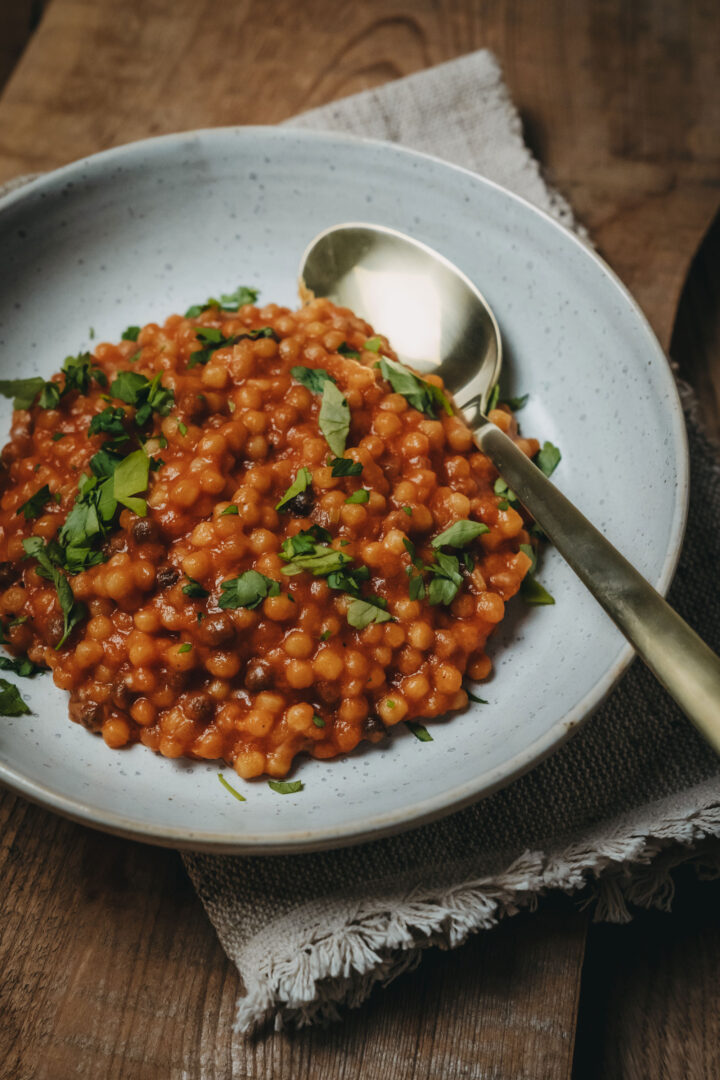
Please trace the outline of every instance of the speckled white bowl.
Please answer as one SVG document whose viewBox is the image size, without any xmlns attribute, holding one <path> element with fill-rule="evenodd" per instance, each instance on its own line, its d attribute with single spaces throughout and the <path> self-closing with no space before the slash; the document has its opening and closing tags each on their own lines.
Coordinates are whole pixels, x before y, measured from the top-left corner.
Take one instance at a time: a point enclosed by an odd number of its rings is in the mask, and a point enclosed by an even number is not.
<svg viewBox="0 0 720 1080">
<path fill-rule="evenodd" d="M 90 325 L 97 340 L 117 340 L 124 326 L 158 319 L 241 283 L 257 285 L 264 299 L 295 305 L 297 263 L 308 241 L 320 230 L 343 220 L 366 220 L 396 227 L 439 249 L 476 281 L 497 314 L 505 342 L 508 389 L 532 395 L 520 418 L 525 431 L 556 442 L 564 453 L 555 481 L 661 591 L 668 587 L 685 527 L 687 456 L 683 416 L 667 363 L 641 312 L 611 271 L 576 238 L 522 200 L 464 170 L 392 146 L 344 137 L 266 128 L 238 128 L 175 135 L 126 146 L 71 164 L 0 201 L 0 378 L 55 372 L 65 356 L 88 346 Z M 496 673 L 481 693 L 490 703 L 430 726 L 435 741 L 421 744 L 402 726 L 385 745 L 369 747 L 334 762 L 302 761 L 294 774 L 306 785 L 300 794 L 280 797 L 263 782 L 238 783 L 248 798 L 242 805 L 222 789 L 215 764 L 167 761 L 139 746 L 118 753 L 68 720 L 66 696 L 44 675 L 21 686 L 34 715 L 0 721 L 0 780 L 26 796 L 82 822 L 149 841 L 197 849 L 261 853 L 327 847 L 375 837 L 443 815 L 505 784 L 559 745 L 605 696 L 632 658 L 630 648 L 556 553 L 548 551 L 539 574 L 558 602 L 554 607 L 528 609 L 515 602 L 492 646 Z M 3 402 L 0 429 L 7 433 L 11 406 Z"/>
</svg>

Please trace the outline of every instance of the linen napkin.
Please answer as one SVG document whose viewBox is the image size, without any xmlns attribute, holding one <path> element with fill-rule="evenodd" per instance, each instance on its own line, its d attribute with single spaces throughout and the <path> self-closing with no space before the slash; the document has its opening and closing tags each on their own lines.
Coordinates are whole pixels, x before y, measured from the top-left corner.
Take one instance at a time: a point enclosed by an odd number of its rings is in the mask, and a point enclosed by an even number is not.
<svg viewBox="0 0 720 1080">
<path fill-rule="evenodd" d="M 425 947 L 458 947 L 469 935 L 528 905 L 547 888 L 575 891 L 591 880 L 597 885 L 597 918 L 629 919 L 628 903 L 668 905 L 672 894 L 670 871 L 702 838 L 720 835 L 720 763 L 642 664 L 635 663 L 601 710 L 550 759 L 494 796 L 443 820 L 399 836 L 340 851 L 277 857 L 231 857 L 184 853 L 185 864 L 226 951 L 240 970 L 246 990 L 237 1007 L 237 1029 L 246 1032 L 265 1020 L 302 1024 L 339 1015 L 342 1007 L 360 1005 L 376 983 L 386 983 L 418 962 Z M 383 139 L 428 152 L 492 178 L 577 230 L 568 202 L 545 185 L 537 164 L 522 141 L 521 125 L 493 55 L 484 50 L 305 114 L 288 122 L 296 127 L 330 129 Z M 720 565 L 720 458 L 701 430 L 685 390 L 691 461 L 691 492 L 687 539 L 669 600 L 715 651 L 720 649 L 720 596 L 708 587 L 708 567 Z"/>
</svg>

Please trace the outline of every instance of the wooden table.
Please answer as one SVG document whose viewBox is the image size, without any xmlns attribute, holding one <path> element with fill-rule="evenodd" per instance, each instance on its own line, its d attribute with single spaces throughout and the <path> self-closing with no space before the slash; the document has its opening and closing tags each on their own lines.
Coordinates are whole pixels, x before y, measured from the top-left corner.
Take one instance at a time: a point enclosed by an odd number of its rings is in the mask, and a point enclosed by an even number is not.
<svg viewBox="0 0 720 1080">
<path fill-rule="evenodd" d="M 268 123 L 486 45 L 496 52 L 523 117 L 526 137 L 554 183 L 567 195 L 603 252 L 645 309 L 662 343 L 672 352 L 699 392 L 707 421 L 720 433 L 720 228 L 709 229 L 720 200 L 720 112 L 717 5 L 711 0 L 416 0 L 415 4 L 386 0 L 51 0 L 37 26 L 42 0 L 19 0 L 0 11 L 0 80 L 10 75 L 0 101 L 0 179 L 49 168 L 119 143 L 169 131 L 221 124 Z M 223 1080 L 228 1078 L 409 1080 L 413 1078 L 638 1078 L 696 1080 L 720 1075 L 719 888 L 684 874 L 675 915 L 643 914 L 629 927 L 596 927 L 574 901 L 550 897 L 536 915 L 521 915 L 451 955 L 428 955 L 421 966 L 330 1030 L 266 1035 L 248 1044 L 230 1034 L 239 979 L 222 952 L 176 854 L 108 837 L 71 824 L 6 793 L 1 796 L 0 1077 L 10 1080 L 92 1078 Z"/>
</svg>

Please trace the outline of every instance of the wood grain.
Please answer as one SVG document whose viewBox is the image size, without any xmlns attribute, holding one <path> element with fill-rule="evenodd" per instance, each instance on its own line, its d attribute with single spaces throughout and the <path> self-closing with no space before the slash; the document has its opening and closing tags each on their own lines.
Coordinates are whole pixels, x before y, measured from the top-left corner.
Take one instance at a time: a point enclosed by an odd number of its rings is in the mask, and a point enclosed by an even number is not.
<svg viewBox="0 0 720 1080">
<path fill-rule="evenodd" d="M 678 885 L 672 916 L 655 911 L 642 913 L 628 926 L 595 925 L 589 939 L 574 1074 L 576 1080 L 713 1080 L 720 1075 L 720 993 L 717 976 L 720 953 L 720 882 L 698 884 L 689 869 L 677 873 Z"/>
<path fill-rule="evenodd" d="M 53 0 L 0 101 L 0 179 L 53 166 L 113 145 L 163 132 L 217 124 L 268 123 L 485 45 L 495 49 L 523 116 L 527 137 L 612 264 L 639 298 L 666 346 L 688 264 L 717 207 L 720 163 L 716 4 L 707 2 L 593 0 L 418 0 L 410 6 L 387 0 L 274 0 L 123 0 Z M 327 1078 L 483 1077 L 561 1080 L 569 1075 L 586 918 L 561 902 L 545 907 L 538 918 L 520 917 L 454 955 L 426 957 L 420 970 L 378 994 L 342 1026 L 291 1035 L 268 1034 L 248 1045 L 230 1037 L 230 1023 L 238 979 L 219 946 L 175 854 L 108 838 L 52 816 L 5 792 L 0 799 L 3 889 L 0 953 L 0 1078 L 73 1077 Z"/>
<path fill-rule="evenodd" d="M 586 920 L 564 897 L 546 905 L 538 916 L 519 916 L 454 954 L 429 953 L 419 971 L 402 977 L 386 991 L 376 991 L 366 1008 L 352 1012 L 344 1025 L 284 1034 L 267 1033 L 249 1042 L 230 1036 L 234 1002 L 240 987 L 237 975 L 224 955 L 176 854 L 102 835 L 53 816 L 5 792 L 0 804 L 0 875 L 7 888 L 0 945 L 0 1079 L 5 1080 L 63 1080 L 70 1077 L 164 1080 L 248 1078 L 274 1080 L 363 1076 L 363 1080 L 429 1080 L 433 1077 L 549 1080 L 569 1073 Z"/>
</svg>

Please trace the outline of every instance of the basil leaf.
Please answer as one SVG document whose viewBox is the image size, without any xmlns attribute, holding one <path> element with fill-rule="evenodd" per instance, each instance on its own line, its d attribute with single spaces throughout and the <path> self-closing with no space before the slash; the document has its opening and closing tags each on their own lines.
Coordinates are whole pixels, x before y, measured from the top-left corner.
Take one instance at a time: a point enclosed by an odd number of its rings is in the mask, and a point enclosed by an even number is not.
<svg viewBox="0 0 720 1080">
<path fill-rule="evenodd" d="M 241 607 L 253 610 L 258 607 L 266 597 L 280 595 L 280 583 L 254 570 L 249 570 L 235 578 L 227 580 L 221 583 L 222 596 L 218 600 L 219 607 L 223 609 L 235 609 Z"/>
<path fill-rule="evenodd" d="M 142 448 L 125 457 L 114 471 L 113 480 L 113 495 L 115 500 L 142 517 L 147 515 L 147 505 L 144 499 L 133 497 L 147 490 L 149 471 L 149 458 Z"/>
<path fill-rule="evenodd" d="M 205 598 L 210 595 L 209 591 L 204 588 L 199 582 L 188 575 L 186 575 L 188 583 L 182 588 L 182 593 L 190 598 Z"/>
<path fill-rule="evenodd" d="M 239 801 L 243 802 L 248 800 L 241 794 L 226 780 L 222 774 L 218 773 L 218 779 L 222 786 Z"/>
<path fill-rule="evenodd" d="M 369 500 L 369 491 L 365 489 L 358 489 L 345 499 L 345 504 L 366 504 Z"/>
<path fill-rule="evenodd" d="M 26 521 L 34 519 L 38 517 L 51 497 L 51 493 L 47 484 L 40 489 L 23 504 L 19 508 L 16 512 L 16 516 L 22 515 Z"/>
<path fill-rule="evenodd" d="M 23 677 L 31 677 L 40 672 L 44 672 L 46 669 L 37 665 L 27 657 L 16 658 L 16 657 L 9 658 L 4 656 L 0 656 L 0 670 L 6 670 L 11 671 L 17 675 Z"/>
<path fill-rule="evenodd" d="M 449 416 L 453 416 L 453 410 L 444 392 L 434 385 L 426 382 L 411 372 L 408 368 L 386 357 L 382 357 L 375 366 L 379 368 L 383 377 L 390 383 L 394 391 L 404 396 L 411 406 L 432 418 L 436 416 L 435 408 L 439 405 Z"/>
<path fill-rule="evenodd" d="M 302 791 L 304 787 L 303 783 L 299 781 L 290 782 L 269 780 L 268 785 L 272 790 L 279 794 L 292 794 Z"/>
<path fill-rule="evenodd" d="M 30 709 L 22 698 L 16 686 L 12 683 L 4 679 L 0 679 L 0 715 L 14 717 L 30 713 Z"/>
<path fill-rule="evenodd" d="M 318 394 L 322 394 L 325 383 L 335 381 L 325 369 L 321 368 L 311 368 L 300 366 L 291 367 L 291 374 L 293 378 L 312 392 Z"/>
<path fill-rule="evenodd" d="M 447 546 L 462 548 L 481 535 L 490 532 L 489 527 L 483 523 L 463 519 L 454 523 L 431 541 L 431 547 L 436 548 Z"/>
<path fill-rule="evenodd" d="M 529 573 L 523 580 L 520 589 L 520 594 L 526 603 L 533 606 L 554 605 L 556 601 L 543 586 Z"/>
<path fill-rule="evenodd" d="M 40 376 L 5 380 L 0 380 L 0 395 L 9 398 L 14 398 L 13 407 L 17 410 L 26 410 L 31 408 L 38 395 L 45 385 L 45 381 Z"/>
<path fill-rule="evenodd" d="M 129 326 L 121 335 L 121 340 L 128 340 L 136 343 L 141 329 L 139 326 Z"/>
<path fill-rule="evenodd" d="M 356 476 L 361 474 L 363 470 L 362 464 L 349 458 L 337 457 L 330 462 L 332 477 Z"/>
<path fill-rule="evenodd" d="M 357 598 L 352 601 L 346 613 L 347 620 L 350 625 L 358 629 L 362 629 L 373 623 L 381 623 L 389 621 L 394 621 L 392 615 L 382 607 L 370 600 Z"/>
<path fill-rule="evenodd" d="M 350 426 L 350 411 L 344 396 L 333 381 L 326 381 L 323 387 L 321 404 L 318 421 L 320 430 L 324 436 L 332 452 L 339 458 L 343 457 Z"/>
<path fill-rule="evenodd" d="M 406 721 L 406 725 L 415 737 L 422 742 L 427 742 L 434 741 L 433 738 L 424 726 L 418 722 L 410 721 Z"/>
<path fill-rule="evenodd" d="M 550 477 L 561 460 L 561 453 L 558 448 L 548 441 L 546 441 L 536 455 L 534 459 L 535 463 L 547 477 Z"/>
<path fill-rule="evenodd" d="M 303 466 L 299 469 L 295 479 L 276 506 L 275 509 L 280 510 L 296 496 L 307 489 L 312 484 L 312 473 L 308 468 Z"/>
</svg>

